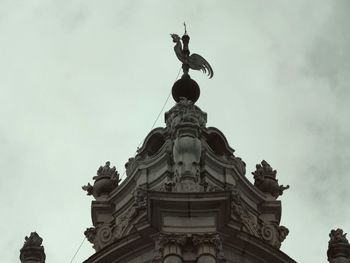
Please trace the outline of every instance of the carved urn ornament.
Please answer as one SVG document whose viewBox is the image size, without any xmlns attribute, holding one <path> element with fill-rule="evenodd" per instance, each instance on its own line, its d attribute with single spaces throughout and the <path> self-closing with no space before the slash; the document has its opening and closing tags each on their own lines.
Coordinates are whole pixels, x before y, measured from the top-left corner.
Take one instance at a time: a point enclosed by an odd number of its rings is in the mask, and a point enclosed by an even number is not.
<svg viewBox="0 0 350 263">
<path fill-rule="evenodd" d="M 119 178 L 119 174 L 116 170 L 116 168 L 114 165 L 111 169 L 110 167 L 110 163 L 108 160 L 105 165 L 106 166 L 100 166 L 98 170 L 97 171 L 97 176 L 93 176 L 93 180 L 95 180 L 93 187 L 89 182 L 87 186 L 82 186 L 83 190 L 87 191 L 87 195 L 93 195 L 95 199 L 104 198 L 109 195 L 109 193 L 117 187 L 121 179 Z"/>
<path fill-rule="evenodd" d="M 35 232 L 32 232 L 29 237 L 25 236 L 25 242 L 21 250 L 20 251 L 20 259 L 22 263 L 45 263 L 46 256 L 44 250 L 44 246 L 43 248 L 42 243 L 43 239 Z"/>
<path fill-rule="evenodd" d="M 339 229 L 333 230 L 332 229 L 329 235 L 330 239 L 328 245 L 328 247 L 327 256 L 330 263 L 346 263 L 350 262 L 350 246 L 348 241 L 346 237 L 346 233 L 343 233 L 343 230 L 338 228 Z"/>
<path fill-rule="evenodd" d="M 258 189 L 267 194 L 270 195 L 275 198 L 283 194 L 283 191 L 289 188 L 289 185 L 285 186 L 281 185 L 278 184 L 278 180 L 276 178 L 277 171 L 272 169 L 272 168 L 264 159 L 261 163 L 256 165 L 256 171 L 251 173 L 254 175 L 254 180 L 255 180 L 254 184 Z"/>
</svg>

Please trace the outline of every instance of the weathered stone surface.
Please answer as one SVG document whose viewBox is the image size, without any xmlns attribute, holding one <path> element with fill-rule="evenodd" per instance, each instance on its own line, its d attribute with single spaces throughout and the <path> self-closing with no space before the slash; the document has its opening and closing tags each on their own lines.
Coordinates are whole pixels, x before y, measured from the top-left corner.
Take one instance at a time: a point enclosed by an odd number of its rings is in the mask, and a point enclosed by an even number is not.
<svg viewBox="0 0 350 263">
<path fill-rule="evenodd" d="M 281 210 L 281 202 L 275 199 L 283 192 L 285 187 L 278 185 L 275 172 L 264 160 L 255 173 L 256 185 L 252 185 L 245 176 L 245 162 L 235 155 L 222 132 L 213 127 L 206 127 L 207 115 L 189 99 L 179 98 L 178 102 L 165 115 L 166 127 L 153 129 L 147 136 L 135 157 L 129 159 L 126 165 L 126 179 L 122 184 L 98 195 L 97 200 L 92 202 L 92 216 L 94 227 L 87 230 L 85 234 L 96 250 L 96 254 L 84 263 L 155 262 L 259 262 L 262 258 L 264 262 L 277 263 L 293 263 L 294 261 L 278 250 L 289 231 L 286 227 L 280 226 Z M 87 185 L 86 190 L 93 194 L 95 186 Z M 250 252 L 242 256 L 242 252 L 246 250 Z M 109 163 L 105 169 L 110 172 Z M 150 249 L 153 256 L 149 258 Z"/>
</svg>

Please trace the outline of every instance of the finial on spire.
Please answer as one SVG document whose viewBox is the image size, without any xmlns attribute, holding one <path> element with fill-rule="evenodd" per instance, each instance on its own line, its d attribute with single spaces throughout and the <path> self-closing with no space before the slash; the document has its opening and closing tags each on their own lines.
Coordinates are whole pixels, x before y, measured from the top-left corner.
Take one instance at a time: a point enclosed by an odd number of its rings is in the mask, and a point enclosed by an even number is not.
<svg viewBox="0 0 350 263">
<path fill-rule="evenodd" d="M 171 34 L 174 43 L 176 43 L 174 47 L 174 50 L 177 57 L 182 63 L 182 67 L 183 69 L 184 75 L 188 75 L 189 68 L 190 69 L 196 70 L 200 70 L 204 73 L 208 73 L 209 78 L 212 78 L 214 73 L 210 65 L 203 57 L 198 54 L 194 53 L 190 55 L 190 52 L 188 46 L 190 38 L 188 34 L 187 33 L 186 23 L 184 21 L 184 25 L 185 33 L 181 38 L 176 34 Z"/>
</svg>

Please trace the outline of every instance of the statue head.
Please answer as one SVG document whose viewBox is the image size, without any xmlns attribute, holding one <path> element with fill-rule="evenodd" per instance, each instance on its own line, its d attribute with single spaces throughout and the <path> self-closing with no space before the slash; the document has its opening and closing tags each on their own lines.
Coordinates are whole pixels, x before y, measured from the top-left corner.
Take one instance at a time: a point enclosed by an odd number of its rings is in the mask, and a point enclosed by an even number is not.
<svg viewBox="0 0 350 263">
<path fill-rule="evenodd" d="M 172 38 L 174 43 L 179 42 L 181 38 L 176 34 L 170 34 Z"/>
</svg>

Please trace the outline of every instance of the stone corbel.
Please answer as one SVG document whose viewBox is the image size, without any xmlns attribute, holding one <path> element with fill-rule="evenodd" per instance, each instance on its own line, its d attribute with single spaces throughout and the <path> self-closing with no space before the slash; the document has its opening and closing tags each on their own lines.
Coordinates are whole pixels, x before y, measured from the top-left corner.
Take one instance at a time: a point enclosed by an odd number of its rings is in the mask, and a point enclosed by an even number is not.
<svg viewBox="0 0 350 263">
<path fill-rule="evenodd" d="M 270 223 L 268 224 L 263 224 L 261 228 L 261 238 L 268 243 L 278 249 L 280 248 L 281 244 L 285 239 L 289 233 L 289 229 L 283 226 L 280 226 L 276 223 Z"/>
</svg>

